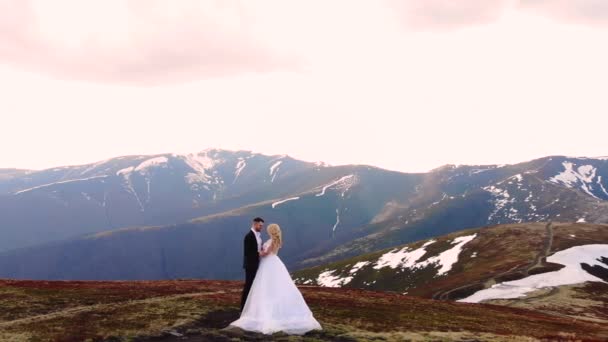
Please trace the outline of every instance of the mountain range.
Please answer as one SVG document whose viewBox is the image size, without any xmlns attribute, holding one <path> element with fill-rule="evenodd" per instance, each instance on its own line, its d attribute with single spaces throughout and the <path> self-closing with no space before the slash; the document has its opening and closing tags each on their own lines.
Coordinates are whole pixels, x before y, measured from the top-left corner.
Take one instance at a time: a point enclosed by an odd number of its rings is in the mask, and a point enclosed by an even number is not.
<svg viewBox="0 0 608 342">
<path fill-rule="evenodd" d="M 296 160 L 288 156 L 268 156 L 245 151 L 206 150 L 199 153 L 183 155 L 171 154 L 119 157 L 88 165 L 63 167 L 40 171 L 0 169 L 0 277 L 43 279 L 152 279 L 197 278 L 235 279 L 240 277 L 241 241 L 253 217 L 262 216 L 269 222 L 279 223 L 284 231 L 285 243 L 280 255 L 291 270 L 313 267 L 470 228 L 502 224 L 555 221 L 568 222 L 608 223 L 608 158 L 580 158 L 553 156 L 511 165 L 448 165 L 423 173 L 403 173 L 362 165 L 333 166 Z"/>
</svg>

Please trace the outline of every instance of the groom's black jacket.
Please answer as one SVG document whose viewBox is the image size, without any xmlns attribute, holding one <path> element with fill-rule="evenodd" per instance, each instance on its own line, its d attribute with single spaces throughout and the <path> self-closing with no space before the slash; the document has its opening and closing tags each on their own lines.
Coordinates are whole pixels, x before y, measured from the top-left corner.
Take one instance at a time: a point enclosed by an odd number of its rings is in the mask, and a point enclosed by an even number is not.
<svg viewBox="0 0 608 342">
<path fill-rule="evenodd" d="M 257 269 L 260 261 L 258 250 L 258 246 L 256 238 L 254 233 L 250 230 L 248 234 L 245 236 L 244 243 L 244 251 L 243 268 Z"/>
</svg>

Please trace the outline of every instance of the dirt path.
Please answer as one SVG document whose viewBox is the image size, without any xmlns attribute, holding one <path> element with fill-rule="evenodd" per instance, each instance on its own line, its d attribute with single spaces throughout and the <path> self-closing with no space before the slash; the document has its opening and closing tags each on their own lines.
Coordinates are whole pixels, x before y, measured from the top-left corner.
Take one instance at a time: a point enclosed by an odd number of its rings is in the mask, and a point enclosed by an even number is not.
<svg viewBox="0 0 608 342">
<path fill-rule="evenodd" d="M 546 231 L 546 236 L 544 241 L 543 248 L 538 254 L 535 258 L 534 262 L 525 270 L 526 274 L 529 274 L 530 271 L 536 268 L 541 267 L 546 263 L 546 259 L 550 253 L 552 248 L 554 232 L 553 231 L 552 223 L 550 220 L 545 227 Z"/>
<path fill-rule="evenodd" d="M 182 298 L 190 298 L 202 296 L 226 293 L 225 291 L 218 291 L 216 292 L 200 292 L 174 295 L 148 298 L 139 300 L 128 300 L 110 303 L 100 304 L 95 304 L 91 305 L 74 307 L 45 314 L 32 316 L 5 322 L 0 322 L 0 328 L 9 327 L 15 325 L 44 321 L 46 320 L 64 316 L 68 316 L 80 313 L 118 306 L 137 304 L 147 304 Z"/>
</svg>

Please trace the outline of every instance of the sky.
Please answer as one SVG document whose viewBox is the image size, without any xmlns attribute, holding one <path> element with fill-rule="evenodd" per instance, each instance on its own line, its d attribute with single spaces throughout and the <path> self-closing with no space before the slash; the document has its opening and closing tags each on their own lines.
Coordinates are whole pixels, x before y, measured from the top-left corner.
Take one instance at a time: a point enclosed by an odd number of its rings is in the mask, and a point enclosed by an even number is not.
<svg viewBox="0 0 608 342">
<path fill-rule="evenodd" d="M 491 164 L 514 163 L 548 155 L 608 156 L 608 97 L 605 92 L 608 80 L 608 1 L 600 0 L 266 0 L 249 1 L 163 0 L 0 0 L 0 168 L 42 169 L 62 165 L 84 164 L 122 155 L 196 152 L 207 148 L 242 149 L 268 154 L 287 154 L 295 158 L 332 164 L 368 164 L 399 171 L 423 172 L 444 164 Z"/>
</svg>

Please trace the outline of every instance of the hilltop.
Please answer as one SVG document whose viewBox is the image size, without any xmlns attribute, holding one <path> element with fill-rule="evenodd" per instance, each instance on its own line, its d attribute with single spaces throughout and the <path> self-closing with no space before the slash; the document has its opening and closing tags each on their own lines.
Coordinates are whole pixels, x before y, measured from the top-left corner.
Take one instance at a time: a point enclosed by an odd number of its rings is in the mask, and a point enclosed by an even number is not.
<svg viewBox="0 0 608 342">
<path fill-rule="evenodd" d="M 539 309 L 549 313 L 608 324 L 608 282 L 608 225 L 602 224 L 539 222 L 534 223 L 510 224 L 466 230 L 347 259 L 337 262 L 295 272 L 293 277 L 302 284 L 389 291 L 427 298 L 473 302 L 488 302 L 496 304 Z"/>
<path fill-rule="evenodd" d="M 163 281 L 120 281 L 110 282 L 1 280 L 0 285 L 0 340 L 5 341 L 236 341 L 244 340 L 273 341 L 367 341 L 378 339 L 393 341 L 403 340 L 486 341 L 534 341 L 538 339 L 599 341 L 608 338 L 608 328 L 603 325 L 523 309 L 481 304 L 459 303 L 418 298 L 398 294 L 349 289 L 322 288 L 305 286 L 301 288 L 306 299 L 315 315 L 324 327 L 323 331 L 310 333 L 303 337 L 288 337 L 279 333 L 271 337 L 224 328 L 238 317 L 238 305 L 241 286 L 240 282 L 187 280 Z"/>
</svg>

